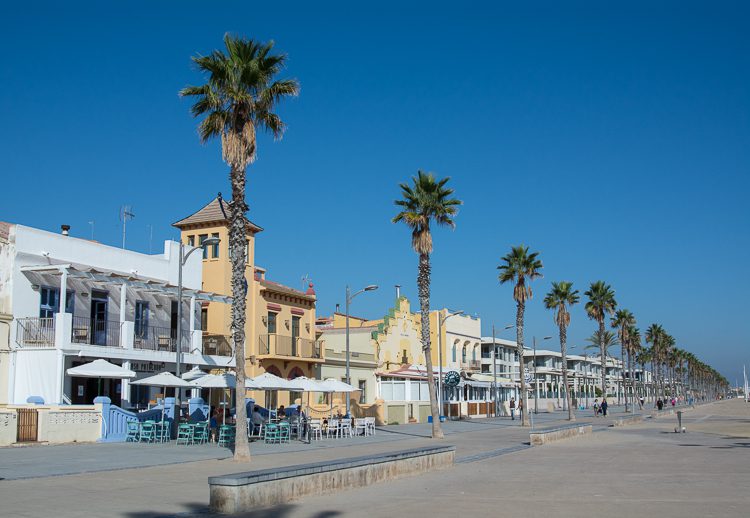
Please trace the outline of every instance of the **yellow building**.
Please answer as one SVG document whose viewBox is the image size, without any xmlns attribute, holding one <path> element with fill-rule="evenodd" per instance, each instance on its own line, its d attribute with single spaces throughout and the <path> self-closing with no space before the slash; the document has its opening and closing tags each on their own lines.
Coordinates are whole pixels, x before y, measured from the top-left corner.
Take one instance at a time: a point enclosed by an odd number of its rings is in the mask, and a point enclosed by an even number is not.
<svg viewBox="0 0 750 518">
<path fill-rule="evenodd" d="M 316 339 L 315 318 L 316 296 L 312 285 L 304 292 L 267 280 L 265 269 L 255 264 L 255 237 L 264 229 L 246 219 L 247 239 L 247 265 L 245 277 L 247 284 L 247 308 L 245 356 L 246 375 L 253 377 L 266 372 L 288 379 L 300 376 L 314 377 L 316 365 L 324 362 L 324 350 Z M 221 243 L 206 248 L 203 253 L 203 289 L 231 296 L 231 264 L 229 256 L 229 203 L 219 195 L 199 211 L 173 224 L 181 231 L 181 241 L 190 246 L 198 246 L 209 237 L 218 237 Z M 231 347 L 230 327 L 231 323 L 231 305 L 211 302 L 202 307 L 201 319 L 204 341 L 217 347 Z M 289 404 L 288 393 L 281 392 L 278 404 Z"/>
</svg>

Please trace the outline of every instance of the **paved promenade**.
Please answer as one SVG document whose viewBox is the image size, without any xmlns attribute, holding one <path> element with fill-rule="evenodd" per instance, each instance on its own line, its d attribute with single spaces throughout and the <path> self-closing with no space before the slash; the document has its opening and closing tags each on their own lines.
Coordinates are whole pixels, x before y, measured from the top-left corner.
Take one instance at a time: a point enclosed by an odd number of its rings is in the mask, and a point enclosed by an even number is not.
<svg viewBox="0 0 750 518">
<path fill-rule="evenodd" d="M 450 516 L 469 510 L 511 516 L 514 510 L 530 516 L 552 513 L 572 517 L 586 511 L 596 517 L 600 508 L 617 517 L 656 510 L 668 517 L 672 510 L 700 509 L 707 516 L 747 516 L 730 506 L 748 505 L 746 492 L 737 488 L 748 476 L 750 453 L 740 435 L 723 435 L 750 425 L 741 402 L 728 402 L 704 406 L 685 415 L 689 434 L 668 433 L 677 419 L 666 417 L 622 429 L 607 428 L 610 419 L 579 417 L 579 422 L 594 422 L 597 434 L 537 448 L 527 448 L 528 430 L 505 418 L 447 423 L 445 443 L 457 447 L 457 465 L 451 470 L 292 503 L 284 508 L 258 512 L 247 516 L 359 516 L 390 513 L 423 512 L 428 504 L 431 514 Z M 375 437 L 273 446 L 253 444 L 253 464 L 243 465 L 219 458 L 229 453 L 214 446 L 196 447 L 126 444 L 56 446 L 0 449 L 0 496 L 4 516 L 80 516 L 81 510 L 92 516 L 138 517 L 204 513 L 208 499 L 207 476 L 396 450 L 435 443 L 426 437 L 430 429 L 425 425 L 407 425 L 380 429 Z M 554 427 L 565 423 L 563 413 L 537 415 L 536 428 Z M 707 505 L 686 508 L 683 503 L 694 500 Z M 714 472 L 707 483 L 700 475 Z"/>
</svg>

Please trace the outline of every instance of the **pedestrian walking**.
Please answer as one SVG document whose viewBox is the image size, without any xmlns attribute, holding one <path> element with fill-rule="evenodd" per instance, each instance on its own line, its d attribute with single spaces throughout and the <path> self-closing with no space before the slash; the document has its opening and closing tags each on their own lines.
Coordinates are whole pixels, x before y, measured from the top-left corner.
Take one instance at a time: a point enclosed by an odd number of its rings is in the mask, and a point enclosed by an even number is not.
<svg viewBox="0 0 750 518">
<path fill-rule="evenodd" d="M 515 415 L 516 405 L 515 398 L 513 397 L 512 396 L 509 404 L 510 412 L 512 420 L 515 420 Z"/>
<path fill-rule="evenodd" d="M 599 406 L 598 399 L 595 399 L 593 403 L 594 417 L 598 417 L 599 411 Z"/>
<path fill-rule="evenodd" d="M 663 408 L 664 404 L 661 398 L 659 398 L 656 403 L 657 408 L 660 412 Z"/>
<path fill-rule="evenodd" d="M 606 400 L 606 398 L 603 398 L 601 405 L 601 409 L 603 417 L 605 417 L 607 416 L 607 412 L 608 404 Z"/>
<path fill-rule="evenodd" d="M 523 413 L 524 409 L 523 404 L 523 400 L 521 399 L 519 399 L 517 407 L 518 409 L 519 415 L 519 419 L 523 420 Z"/>
</svg>

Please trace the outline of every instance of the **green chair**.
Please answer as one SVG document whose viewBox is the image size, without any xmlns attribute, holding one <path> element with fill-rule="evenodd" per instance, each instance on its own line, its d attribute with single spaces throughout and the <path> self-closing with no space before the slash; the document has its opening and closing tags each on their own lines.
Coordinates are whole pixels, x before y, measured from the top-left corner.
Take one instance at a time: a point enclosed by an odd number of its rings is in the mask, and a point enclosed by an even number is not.
<svg viewBox="0 0 750 518">
<path fill-rule="evenodd" d="M 289 443 L 291 435 L 291 426 L 289 422 L 283 421 L 278 425 L 279 435 L 279 444 L 284 442 Z"/>
<path fill-rule="evenodd" d="M 179 425 L 178 429 L 178 433 L 176 443 L 177 445 L 182 444 L 188 445 L 193 443 L 193 427 L 186 423 Z"/>
<path fill-rule="evenodd" d="M 139 431 L 140 427 L 138 421 L 127 421 L 127 429 L 126 442 L 139 442 Z"/>
<path fill-rule="evenodd" d="M 141 425 L 140 429 L 139 438 L 139 442 L 155 442 L 157 438 L 156 431 L 156 423 L 153 421 L 144 421 Z"/>
<path fill-rule="evenodd" d="M 218 446 L 220 447 L 224 446 L 225 447 L 229 446 L 234 443 L 235 435 L 235 431 L 233 426 L 227 425 L 222 425 L 219 429 L 219 435 Z"/>
<path fill-rule="evenodd" d="M 193 440 L 194 443 L 203 444 L 207 443 L 209 440 L 208 422 L 202 422 L 194 425 Z"/>
<path fill-rule="evenodd" d="M 280 432 L 279 425 L 274 423 L 269 423 L 265 425 L 264 438 L 265 443 L 271 443 L 280 442 Z"/>
</svg>

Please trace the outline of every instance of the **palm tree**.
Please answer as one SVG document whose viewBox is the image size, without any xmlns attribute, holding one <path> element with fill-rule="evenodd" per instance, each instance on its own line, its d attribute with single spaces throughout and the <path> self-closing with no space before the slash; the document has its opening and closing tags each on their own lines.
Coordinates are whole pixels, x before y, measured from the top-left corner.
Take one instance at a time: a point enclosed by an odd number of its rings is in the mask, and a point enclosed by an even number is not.
<svg viewBox="0 0 750 518">
<path fill-rule="evenodd" d="M 662 347 L 663 339 L 666 333 L 661 325 L 657 324 L 651 324 L 646 331 L 645 338 L 647 343 L 651 344 L 651 355 L 652 370 L 655 377 L 654 383 L 656 388 L 654 397 L 663 398 L 663 382 L 661 374 L 661 363 L 663 354 Z"/>
<path fill-rule="evenodd" d="M 523 333 L 525 305 L 527 300 L 531 299 L 533 295 L 531 287 L 526 282 L 542 277 L 541 270 L 543 266 L 542 262 L 538 257 L 538 252 L 529 253 L 529 248 L 523 245 L 512 247 L 511 252 L 500 260 L 504 263 L 498 266 L 500 285 L 509 282 L 515 282 L 513 297 L 517 305 L 516 323 L 517 341 L 517 348 L 519 359 L 519 371 L 523 405 L 522 426 L 529 426 L 529 418 L 528 395 L 526 390 L 524 356 L 524 338 Z"/>
<path fill-rule="evenodd" d="M 638 386 L 636 378 L 637 364 L 638 359 L 643 350 L 640 331 L 637 327 L 632 326 L 629 332 L 628 368 L 631 374 L 631 392 L 634 398 L 639 398 L 639 392 L 644 393 L 638 390 Z M 643 386 L 644 376 L 643 371 L 641 371 L 641 383 Z M 635 409 L 635 402 L 632 407 Z"/>
<path fill-rule="evenodd" d="M 207 76 L 206 83 L 200 86 L 188 86 L 180 91 L 180 96 L 196 98 L 191 110 L 193 117 L 203 117 L 198 126 L 199 139 L 204 143 L 214 138 L 221 138 L 222 158 L 230 169 L 229 177 L 232 190 L 232 200 L 229 206 L 229 252 L 232 268 L 232 316 L 231 327 L 235 350 L 238 393 L 236 411 L 237 426 L 234 459 L 240 461 L 250 461 L 244 392 L 245 380 L 245 336 L 247 281 L 246 274 L 247 205 L 245 199 L 246 169 L 256 158 L 256 130 L 269 131 L 277 140 L 282 137 L 286 125 L 273 110 L 282 99 L 298 95 L 299 85 L 295 79 L 275 80 L 276 75 L 285 67 L 286 55 L 272 53 L 274 42 L 262 43 L 226 34 L 224 38 L 226 51 L 216 50 L 205 56 L 199 55 L 192 58 L 198 69 Z"/>
<path fill-rule="evenodd" d="M 625 412 L 628 413 L 628 401 L 625 377 L 625 372 L 626 368 L 625 361 L 625 353 L 629 351 L 630 344 L 629 343 L 630 336 L 629 335 L 631 328 L 635 325 L 636 321 L 634 315 L 628 309 L 622 309 L 617 311 L 611 321 L 611 326 L 617 329 L 619 340 L 621 345 L 622 389 L 624 393 L 625 407 Z M 630 374 L 632 377 L 632 370 Z"/>
<path fill-rule="evenodd" d="M 620 344 L 615 333 L 614 333 L 606 329 L 602 331 L 597 330 L 589 337 L 585 339 L 589 344 L 584 347 L 585 350 L 596 350 L 600 353 L 602 375 L 606 377 L 606 360 L 609 354 L 610 349 Z M 603 391 L 602 389 L 602 397 L 606 397 L 606 384 Z"/>
<path fill-rule="evenodd" d="M 428 375 L 432 377 L 433 373 L 429 325 L 431 269 L 430 256 L 433 250 L 433 244 L 430 226 L 433 220 L 436 224 L 455 228 L 454 218 L 462 201 L 452 197 L 454 190 L 446 187 L 449 177 L 437 180 L 432 173 L 426 173 L 419 170 L 416 177 L 412 177 L 412 185 L 405 183 L 400 184 L 402 199 L 396 200 L 395 204 L 400 208 L 400 212 L 392 219 L 393 223 L 404 222 L 412 231 L 412 246 L 419 256 L 418 274 L 417 281 L 421 313 L 421 339 Z M 440 422 L 434 379 L 428 385 L 432 418 L 432 438 L 444 438 Z"/>
<path fill-rule="evenodd" d="M 610 285 L 602 281 L 591 282 L 590 289 L 584 293 L 590 299 L 585 305 L 585 309 L 589 318 L 596 321 L 599 324 L 598 335 L 602 340 L 605 336 L 605 328 L 604 321 L 607 315 L 612 315 L 614 313 L 616 306 L 615 294 Z M 603 397 L 606 397 L 606 359 L 604 343 L 600 343 L 600 355 L 602 359 L 602 370 L 601 387 Z"/>
<path fill-rule="evenodd" d="M 570 315 L 568 307 L 576 304 L 580 301 L 579 292 L 572 288 L 572 282 L 564 281 L 552 283 L 552 288 L 546 296 L 544 300 L 545 308 L 555 310 L 554 320 L 559 329 L 560 344 L 561 350 L 563 379 L 565 390 L 565 396 L 568 409 L 568 419 L 573 422 L 575 418 L 573 413 L 568 383 L 567 368 L 567 353 L 566 349 L 567 333 L 567 328 L 570 323 Z"/>
</svg>

